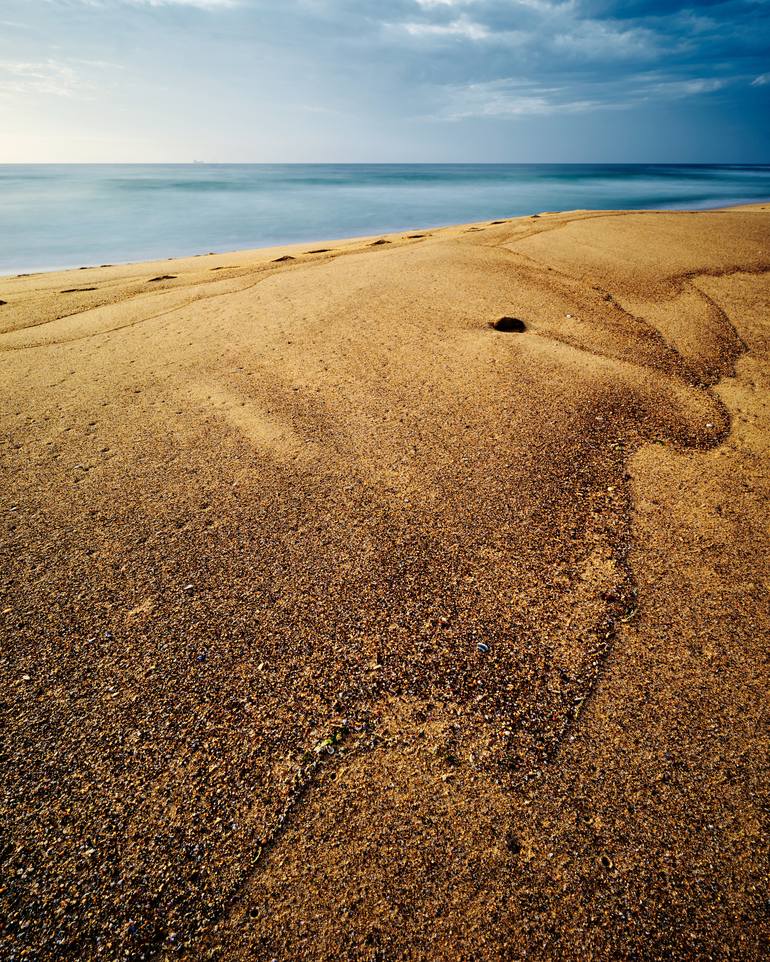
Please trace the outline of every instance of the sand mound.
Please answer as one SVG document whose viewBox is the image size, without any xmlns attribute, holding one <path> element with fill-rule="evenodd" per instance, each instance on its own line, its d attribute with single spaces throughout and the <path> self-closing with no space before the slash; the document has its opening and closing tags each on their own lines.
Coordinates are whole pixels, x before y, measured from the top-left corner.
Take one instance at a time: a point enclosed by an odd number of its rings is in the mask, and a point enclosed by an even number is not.
<svg viewBox="0 0 770 962">
<path fill-rule="evenodd" d="M 88 269 L 89 300 L 60 295 L 75 273 L 0 279 L 3 410 L 5 530 L 1 544 L 4 696 L 2 955 L 39 958 L 211 958 L 240 959 L 759 958 L 767 770 L 767 542 L 768 334 L 770 213 L 746 210 L 684 214 L 563 214 L 436 231 L 416 245 L 398 237 L 333 244 L 318 261 L 264 250 L 240 254 L 235 275 L 230 254 L 174 261 L 176 285 L 147 287 L 147 275 L 163 264 Z M 491 336 L 490 318 L 523 319 L 526 337 Z M 289 272 L 272 261 L 297 258 Z"/>
</svg>

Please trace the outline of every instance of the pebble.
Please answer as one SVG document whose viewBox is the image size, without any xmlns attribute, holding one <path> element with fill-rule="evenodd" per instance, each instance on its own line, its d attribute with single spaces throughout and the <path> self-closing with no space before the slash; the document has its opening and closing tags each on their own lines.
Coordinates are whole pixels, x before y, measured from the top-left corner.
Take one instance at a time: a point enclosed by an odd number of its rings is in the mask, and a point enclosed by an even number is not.
<svg viewBox="0 0 770 962">
<path fill-rule="evenodd" d="M 486 643 L 480 642 L 477 646 L 478 651 L 481 653 L 485 653 L 489 652 L 490 648 Z"/>
</svg>

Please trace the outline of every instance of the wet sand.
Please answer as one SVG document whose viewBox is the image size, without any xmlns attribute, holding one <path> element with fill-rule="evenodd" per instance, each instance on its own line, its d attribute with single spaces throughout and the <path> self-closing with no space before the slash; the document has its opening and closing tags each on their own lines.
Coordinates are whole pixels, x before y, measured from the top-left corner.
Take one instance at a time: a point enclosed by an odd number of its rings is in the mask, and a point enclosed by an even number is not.
<svg viewBox="0 0 770 962">
<path fill-rule="evenodd" d="M 0 859 L 0 957 L 17 960 L 92 959 L 353 960 L 762 959 L 768 950 L 769 686 L 770 204 L 733 210 L 684 213 L 574 212 L 383 237 L 0 279 L 0 374 L 2 389 Z"/>
</svg>

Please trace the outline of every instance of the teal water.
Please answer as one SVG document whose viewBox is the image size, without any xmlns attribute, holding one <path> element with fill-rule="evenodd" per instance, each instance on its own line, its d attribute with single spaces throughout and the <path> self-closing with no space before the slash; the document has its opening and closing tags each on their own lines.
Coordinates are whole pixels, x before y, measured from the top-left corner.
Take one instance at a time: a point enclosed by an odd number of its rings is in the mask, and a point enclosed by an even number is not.
<svg viewBox="0 0 770 962">
<path fill-rule="evenodd" d="M 609 165 L 194 165 L 0 165 L 0 273 L 13 273 L 232 250 L 305 241 L 317 241 L 521 215 L 547 210 L 636 208 L 701 208 L 770 199 L 770 166 Z"/>
</svg>

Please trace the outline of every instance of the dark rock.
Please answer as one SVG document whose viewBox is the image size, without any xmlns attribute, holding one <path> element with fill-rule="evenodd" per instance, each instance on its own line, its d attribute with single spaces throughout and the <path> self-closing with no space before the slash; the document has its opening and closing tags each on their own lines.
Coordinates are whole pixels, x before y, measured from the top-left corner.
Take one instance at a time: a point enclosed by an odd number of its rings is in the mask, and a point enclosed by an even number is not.
<svg viewBox="0 0 770 962">
<path fill-rule="evenodd" d="M 510 332 L 521 333 L 526 330 L 526 325 L 521 319 L 509 316 L 503 316 L 493 323 L 492 326 L 495 330 L 502 332 Z"/>
</svg>

